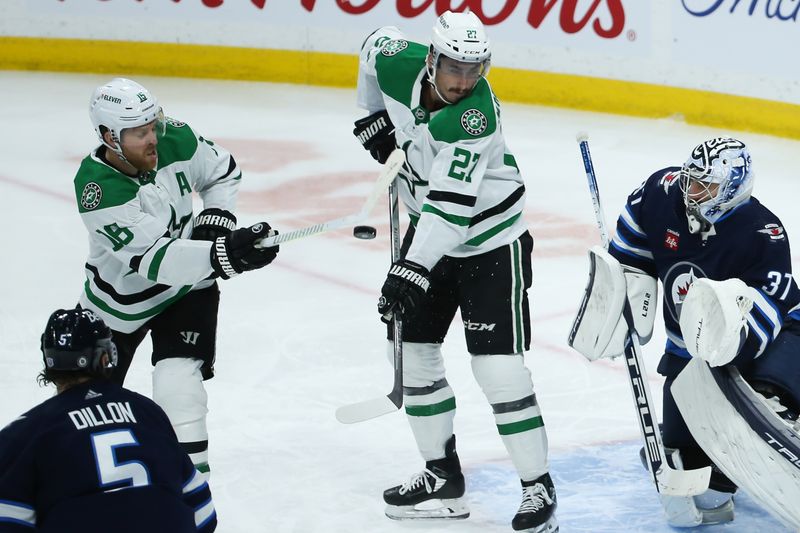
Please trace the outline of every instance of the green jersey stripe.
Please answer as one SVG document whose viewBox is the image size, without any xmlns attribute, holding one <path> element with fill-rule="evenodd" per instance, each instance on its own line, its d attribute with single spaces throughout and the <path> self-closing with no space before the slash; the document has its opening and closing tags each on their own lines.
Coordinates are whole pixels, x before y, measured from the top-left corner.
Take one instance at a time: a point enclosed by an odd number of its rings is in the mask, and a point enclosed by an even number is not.
<svg viewBox="0 0 800 533">
<path fill-rule="evenodd" d="M 450 214 L 440 210 L 426 203 L 422 208 L 422 212 L 428 212 L 436 215 L 453 224 L 460 226 L 469 226 L 471 221 L 471 217 L 466 217 Z"/>
<path fill-rule="evenodd" d="M 176 238 L 172 238 L 168 243 L 163 246 L 155 253 L 153 258 L 148 269 L 147 278 L 153 281 L 157 281 L 159 269 L 164 258 L 168 247 L 175 242 Z"/>
<path fill-rule="evenodd" d="M 522 213 L 521 212 L 487 230 L 466 242 L 465 244 L 471 246 L 479 246 L 505 229 L 512 226 L 520 217 Z"/>
</svg>

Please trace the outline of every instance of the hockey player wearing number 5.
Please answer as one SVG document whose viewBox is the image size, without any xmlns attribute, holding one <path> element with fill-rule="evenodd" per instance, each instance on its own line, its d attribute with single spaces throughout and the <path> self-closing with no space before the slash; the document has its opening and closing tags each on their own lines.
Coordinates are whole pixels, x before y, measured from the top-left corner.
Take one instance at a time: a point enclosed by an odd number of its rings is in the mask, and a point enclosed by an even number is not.
<svg viewBox="0 0 800 533">
<path fill-rule="evenodd" d="M 71 533 L 214 532 L 217 524 L 215 508 L 208 485 L 179 444 L 169 421 L 162 409 L 151 400 L 111 382 L 108 378 L 117 363 L 117 354 L 110 330 L 100 317 L 87 309 L 71 309 L 52 312 L 40 339 L 44 367 L 39 376 L 40 384 L 55 384 L 57 394 L 14 420 L 0 432 L 0 533 Z"/>
<path fill-rule="evenodd" d="M 466 518 L 465 483 L 454 442 L 455 395 L 446 378 L 441 345 L 456 312 L 460 309 L 473 372 L 494 412 L 496 427 L 522 482 L 522 503 L 512 523 L 514 530 L 557 532 L 555 491 L 548 469 L 547 436 L 523 353 L 530 345 L 530 322 L 527 293 L 532 281 L 531 256 L 533 241 L 523 217 L 526 196 L 524 182 L 502 133 L 499 105 L 485 77 L 490 64 L 490 47 L 483 25 L 475 14 L 444 12 L 435 23 L 430 47 L 407 40 L 396 27 L 382 27 L 368 36 L 362 47 L 357 92 L 358 104 L 371 115 L 357 121 L 354 134 L 381 164 L 397 145 L 405 151 L 407 163 L 400 173 L 400 196 L 412 220 L 403 242 L 400 259 L 391 267 L 377 309 L 386 322 L 399 310 L 403 319 L 404 401 L 408 420 L 426 467 L 406 482 L 383 492 L 389 518 Z"/>
<path fill-rule="evenodd" d="M 74 181 L 80 215 L 88 233 L 90 250 L 86 265 L 86 281 L 79 305 L 97 313 L 112 329 L 120 360 L 112 375 L 112 381 L 122 385 L 136 349 L 149 331 L 152 340 L 153 398 L 167 412 L 180 441 L 200 471 L 208 473 L 207 395 L 202 382 L 214 376 L 219 291 L 216 281 L 265 266 L 274 260 L 279 248 L 255 248 L 260 239 L 275 233 L 266 222 L 237 230 L 233 213 L 242 172 L 228 151 L 197 133 L 186 124 L 164 116 L 158 101 L 146 88 L 129 79 L 117 78 L 95 89 L 90 101 L 89 113 L 101 145 L 83 160 Z M 205 208 L 194 218 L 192 192 L 199 194 Z"/>
<path fill-rule="evenodd" d="M 757 449 L 759 426 L 778 436 L 800 411 L 800 291 L 792 276 L 791 256 L 788 237 L 779 218 L 752 196 L 754 177 L 751 155 L 743 142 L 729 137 L 712 138 L 695 147 L 682 167 L 670 167 L 657 171 L 629 196 L 607 253 L 598 246 L 591 251 L 595 265 L 584 308 L 575 325 L 580 338 L 606 339 L 598 345 L 577 348 L 590 359 L 619 355 L 623 352 L 624 319 L 607 309 L 628 295 L 636 331 L 643 342 L 649 340 L 655 318 L 657 279 L 664 287 L 663 312 L 667 343 L 657 371 L 667 378 L 663 388 L 663 444 L 673 468 L 695 469 L 712 465 L 711 483 L 707 491 L 695 497 L 661 496 L 669 523 L 677 527 L 688 527 L 734 520 L 733 494 L 738 486 L 729 478 L 740 480 L 747 492 L 769 507 L 797 508 L 797 501 L 776 501 L 798 492 L 796 466 L 779 455 L 764 460 L 770 472 L 761 484 L 753 485 L 763 474 L 752 470 L 762 452 Z M 726 373 L 716 373 L 717 378 L 705 379 L 715 368 L 735 367 L 750 385 L 733 385 Z M 749 416 L 747 405 L 773 406 L 774 416 Z M 685 403 L 679 393 L 686 378 L 694 379 L 688 389 L 697 397 Z M 743 394 L 747 401 L 733 402 L 734 388 Z M 725 395 L 709 396 L 714 389 L 727 390 Z M 723 451 L 731 442 L 740 453 Z M 795 429 L 794 453 L 800 453 Z M 739 440 L 752 432 L 753 439 Z M 719 424 L 710 434 L 707 427 Z"/>
</svg>

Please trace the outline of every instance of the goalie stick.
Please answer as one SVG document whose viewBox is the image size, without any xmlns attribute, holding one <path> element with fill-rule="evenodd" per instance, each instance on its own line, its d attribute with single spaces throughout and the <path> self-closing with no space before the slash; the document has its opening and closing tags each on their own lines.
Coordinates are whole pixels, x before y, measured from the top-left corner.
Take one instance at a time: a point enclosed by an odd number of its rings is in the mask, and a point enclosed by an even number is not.
<svg viewBox="0 0 800 533">
<path fill-rule="evenodd" d="M 643 439 L 648 468 L 658 493 L 669 496 L 690 496 L 699 494 L 707 490 L 711 473 L 711 467 L 689 470 L 676 470 L 668 464 L 662 442 L 657 418 L 652 406 L 651 393 L 647 381 L 645 368 L 642 359 L 638 336 L 634 328 L 631 308 L 626 296 L 623 315 L 628 327 L 624 346 L 625 362 L 629 377 L 628 381 L 635 401 L 640 429 Z M 577 137 L 587 178 L 588 184 L 603 247 L 608 249 L 609 239 L 605 224 L 605 219 L 600 201 L 598 185 L 588 145 L 588 133 L 579 133 Z"/>
<path fill-rule="evenodd" d="M 346 424 L 357 423 L 384 415 L 400 409 L 403 401 L 402 329 L 402 318 L 400 313 L 396 310 L 393 315 L 393 360 L 394 378 L 393 387 L 390 393 L 386 395 L 339 407 L 336 412 L 336 417 L 339 422 Z M 397 180 L 389 185 L 389 206 L 391 245 L 391 261 L 393 265 L 399 259 L 401 243 L 400 232 Z"/>
<path fill-rule="evenodd" d="M 288 241 L 300 239 L 333 230 L 356 225 L 367 218 L 377 202 L 378 198 L 387 188 L 397 175 L 405 161 L 405 154 L 403 150 L 398 148 L 393 151 L 387 159 L 370 193 L 361 209 L 356 213 L 340 218 L 265 238 L 256 243 L 256 248 L 265 248 L 278 245 Z"/>
</svg>

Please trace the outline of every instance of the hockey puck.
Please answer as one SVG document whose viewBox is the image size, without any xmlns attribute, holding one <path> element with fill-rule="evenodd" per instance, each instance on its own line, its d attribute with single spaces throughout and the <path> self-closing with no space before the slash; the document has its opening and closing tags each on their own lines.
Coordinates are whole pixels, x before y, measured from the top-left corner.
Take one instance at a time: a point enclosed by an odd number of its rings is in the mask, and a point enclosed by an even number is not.
<svg viewBox="0 0 800 533">
<path fill-rule="evenodd" d="M 377 233 L 376 228 L 371 226 L 362 225 L 354 227 L 353 233 L 354 237 L 367 240 L 375 238 Z"/>
</svg>

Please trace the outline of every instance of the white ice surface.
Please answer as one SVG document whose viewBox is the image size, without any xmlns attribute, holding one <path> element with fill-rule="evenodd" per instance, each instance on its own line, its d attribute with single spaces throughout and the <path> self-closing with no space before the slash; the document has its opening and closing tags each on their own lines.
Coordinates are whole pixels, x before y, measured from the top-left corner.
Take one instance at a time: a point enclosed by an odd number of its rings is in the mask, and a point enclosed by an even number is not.
<svg viewBox="0 0 800 533">
<path fill-rule="evenodd" d="M 284 245 L 277 261 L 266 269 L 223 282 L 216 378 L 209 382 L 212 485 L 222 532 L 507 532 L 519 501 L 519 484 L 496 430 L 491 411 L 473 379 L 461 329 L 454 326 L 444 347 L 449 381 L 458 395 L 456 430 L 473 515 L 468 520 L 448 523 L 398 523 L 384 518 L 381 490 L 404 480 L 423 465 L 401 412 L 351 427 L 338 424 L 333 415 L 337 406 L 389 392 L 392 374 L 384 356 L 384 330 L 374 309 L 389 257 L 385 207 L 370 220 L 379 230 L 375 241 L 357 241 L 345 230 Z M 656 169 L 682 162 L 696 143 L 723 132 L 670 119 L 652 120 L 506 104 L 503 108 L 503 127 L 528 185 L 528 219 L 535 239 L 534 284 L 531 293 L 534 341 L 527 358 L 546 423 L 563 532 L 673 532 L 664 522 L 657 497 L 638 461 L 639 434 L 625 374 L 619 362 L 587 362 L 564 343 L 587 278 L 586 249 L 599 240 L 575 136 L 578 131 L 588 131 L 608 223 L 612 225 L 629 192 Z M 41 363 L 37 341 L 50 311 L 75 304 L 83 283 L 87 238 L 75 206 L 72 179 L 80 161 L 96 143 L 86 111 L 91 90 L 111 76 L 0 72 L 0 241 L 3 252 L 0 275 L 0 426 L 53 393 L 34 382 Z M 264 219 L 286 231 L 347 214 L 358 209 L 378 170 L 351 135 L 352 121 L 360 116 L 353 91 L 283 85 L 139 77 L 161 100 L 166 112 L 231 150 L 245 171 L 238 211 L 241 225 Z M 738 133 L 750 146 L 758 176 L 755 194 L 781 217 L 790 235 L 800 234 L 796 168 L 800 143 L 748 133 Z M 784 531 L 740 492 L 735 523 L 702 531 Z M 127 387 L 150 395 L 149 343 L 142 344 L 128 377 Z M 660 328 L 644 355 L 658 410 L 662 380 L 654 371 L 665 338 Z"/>
</svg>

